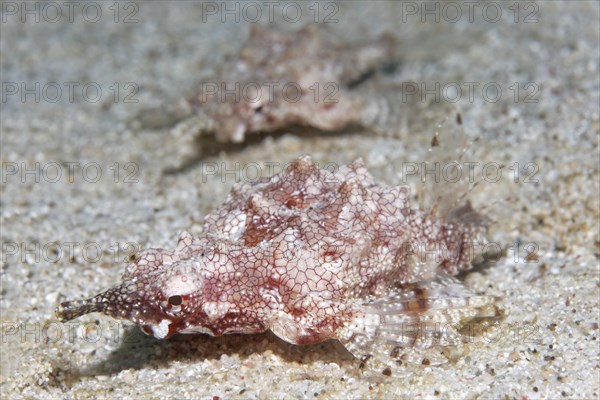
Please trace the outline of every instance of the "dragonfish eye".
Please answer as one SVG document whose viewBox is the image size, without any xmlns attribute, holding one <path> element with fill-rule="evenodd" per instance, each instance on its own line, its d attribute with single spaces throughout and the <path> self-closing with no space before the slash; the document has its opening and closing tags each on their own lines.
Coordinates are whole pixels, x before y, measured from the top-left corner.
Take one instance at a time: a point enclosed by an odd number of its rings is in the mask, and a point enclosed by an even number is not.
<svg viewBox="0 0 600 400">
<path fill-rule="evenodd" d="M 181 305 L 183 301 L 182 296 L 179 295 L 169 296 L 168 301 L 169 305 L 173 306 L 177 306 Z"/>
</svg>

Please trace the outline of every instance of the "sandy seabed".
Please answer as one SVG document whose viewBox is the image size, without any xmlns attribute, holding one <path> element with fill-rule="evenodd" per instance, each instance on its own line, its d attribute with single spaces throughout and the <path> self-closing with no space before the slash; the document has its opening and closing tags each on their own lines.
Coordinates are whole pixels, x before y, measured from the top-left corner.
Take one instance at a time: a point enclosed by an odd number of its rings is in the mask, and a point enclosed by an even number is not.
<svg viewBox="0 0 600 400">
<path fill-rule="evenodd" d="M 391 30 L 400 40 L 401 61 L 393 73 L 394 82 L 416 82 L 422 90 L 407 101 L 405 120 L 394 135 L 378 136 L 366 131 L 332 135 L 303 135 L 297 131 L 252 139 L 244 146 L 219 146 L 177 173 L 162 173 L 172 162 L 166 129 L 142 129 L 135 121 L 141 111 L 173 104 L 227 59 L 235 56 L 254 19 L 252 7 L 265 10 L 260 23 L 269 22 L 264 3 L 228 3 L 234 14 L 225 13 L 225 3 L 108 2 L 70 8 L 61 2 L 2 2 L 2 66 L 1 315 L 2 326 L 0 390 L 3 398 L 411 398 L 599 398 L 599 152 L 599 3 L 594 1 L 548 2 L 479 2 L 470 9 L 466 2 L 358 2 L 305 4 L 299 22 L 291 22 L 291 2 L 278 4 L 272 17 L 280 27 L 292 28 L 333 17 L 327 27 L 351 41 Z M 362 157 L 377 180 L 401 185 L 404 163 L 421 161 L 438 122 L 460 111 L 467 135 L 480 138 L 473 151 L 486 162 L 506 165 L 500 175 L 471 193 L 474 205 L 502 201 L 489 212 L 494 221 L 489 237 L 505 251 L 503 257 L 461 278 L 474 290 L 502 297 L 507 317 L 440 365 L 380 360 L 389 370 L 354 361 L 334 343 L 303 347 L 290 346 L 269 334 L 225 337 L 181 336 L 162 342 L 143 335 L 137 328 L 100 315 L 89 315 L 71 324 L 58 324 L 53 310 L 60 301 L 94 294 L 119 282 L 123 267 L 122 259 L 140 247 L 173 247 L 180 231 L 200 232 L 202 217 L 223 200 L 236 179 L 247 179 L 249 163 L 287 162 L 306 152 L 319 162 L 343 164 Z"/>
</svg>

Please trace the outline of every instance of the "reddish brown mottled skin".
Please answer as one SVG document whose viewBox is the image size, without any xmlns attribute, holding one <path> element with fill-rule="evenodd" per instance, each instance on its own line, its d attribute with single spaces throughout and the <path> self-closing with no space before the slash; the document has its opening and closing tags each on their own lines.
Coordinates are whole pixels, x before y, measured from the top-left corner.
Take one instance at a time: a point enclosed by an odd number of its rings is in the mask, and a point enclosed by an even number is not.
<svg viewBox="0 0 600 400">
<path fill-rule="evenodd" d="M 389 34 L 359 43 L 348 43 L 322 26 L 311 24 L 299 30 L 289 32 L 253 25 L 248 39 L 242 46 L 238 55 L 218 69 L 215 78 L 203 80 L 194 94 L 181 103 L 182 112 L 192 116 L 178 125 L 174 131 L 179 135 L 192 137 L 204 134 L 213 134 L 220 142 L 242 142 L 247 134 L 270 132 L 296 125 L 308 126 L 325 131 L 338 130 L 350 125 L 371 126 L 378 119 L 387 117 L 386 109 L 380 109 L 372 93 L 359 90 L 361 83 L 383 67 L 397 61 L 397 41 Z"/>
<path fill-rule="evenodd" d="M 317 343 L 330 338 L 338 339 L 357 355 L 371 343 L 382 340 L 406 346 L 434 344 L 435 336 L 426 334 L 420 337 L 399 332 L 399 326 L 417 323 L 440 323 L 456 324 L 485 313 L 495 301 L 494 297 L 473 295 L 450 276 L 470 267 L 478 246 L 472 243 L 483 244 L 483 219 L 467 205 L 457 208 L 446 219 L 410 206 L 408 186 L 389 187 L 376 184 L 360 159 L 333 173 L 320 168 L 306 155 L 295 161 L 281 173 L 253 183 L 237 183 L 221 207 L 206 216 L 202 235 L 197 238 L 183 232 L 174 250 L 150 249 L 142 252 L 127 268 L 121 284 L 88 300 L 62 303 L 57 310 L 57 316 L 64 321 L 95 311 L 132 321 L 157 338 L 166 338 L 176 333 L 201 332 L 216 336 L 229 333 L 255 333 L 270 330 L 288 342 L 299 344 Z"/>
</svg>

